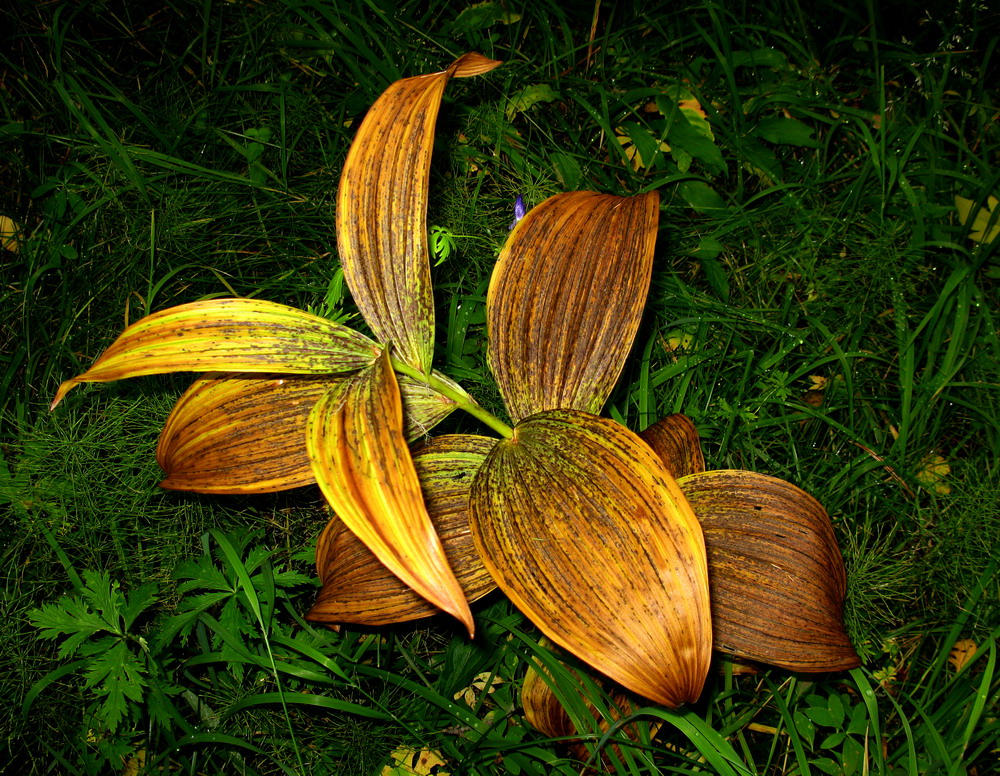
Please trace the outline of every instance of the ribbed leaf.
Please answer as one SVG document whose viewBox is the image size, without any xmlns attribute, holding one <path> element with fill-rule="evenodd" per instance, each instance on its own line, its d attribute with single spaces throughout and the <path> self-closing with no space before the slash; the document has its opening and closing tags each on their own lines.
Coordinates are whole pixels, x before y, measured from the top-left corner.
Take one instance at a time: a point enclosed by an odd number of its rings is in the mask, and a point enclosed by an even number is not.
<svg viewBox="0 0 1000 776">
<path fill-rule="evenodd" d="M 352 371 L 371 363 L 379 351 L 370 339 L 344 326 L 288 306 L 260 300 L 233 298 L 188 303 L 149 315 L 126 328 L 85 373 L 62 383 L 51 406 L 55 407 L 71 388 L 81 382 L 106 382 L 125 378 L 179 371 L 281 372 L 292 374 L 328 374 Z"/>
<path fill-rule="evenodd" d="M 161 433 L 156 458 L 167 476 L 160 484 L 163 488 L 208 493 L 262 493 L 288 489 L 316 482 L 306 449 L 306 420 L 316 401 L 343 377 L 224 374 L 210 374 L 195 381 L 175 405 Z M 404 411 L 404 437 L 411 442 L 422 437 L 454 409 L 455 403 L 428 386 L 405 376 L 398 376 Z M 448 378 L 434 373 L 441 381 Z"/>
<path fill-rule="evenodd" d="M 599 412 L 618 378 L 637 330 L 649 287 L 658 215 L 658 194 L 654 192 L 636 197 L 621 197 L 580 191 L 556 195 L 532 210 L 516 225 L 501 253 L 492 276 L 487 299 L 489 362 L 511 416 L 516 420 L 546 409 L 570 408 Z"/>
<path fill-rule="evenodd" d="M 315 604 L 305 619 L 328 623 L 354 623 L 372 626 L 386 625 L 433 615 L 440 611 L 402 582 L 354 535 L 338 517 L 334 517 L 321 535 L 317 547 L 317 568 L 323 585 Z M 473 477 L 496 440 L 491 438 L 469 435 L 445 435 L 431 440 L 412 455 L 429 516 L 439 536 L 447 558 L 467 599 L 474 602 L 497 587 L 483 565 L 472 542 L 468 518 L 469 492 Z"/>
<path fill-rule="evenodd" d="M 610 420 L 571 409 L 536 414 L 518 423 L 512 439 L 500 441 L 487 458 L 474 482 L 471 503 L 473 537 L 488 569 L 501 588 L 548 637 L 622 685 L 661 704 L 673 706 L 698 697 L 708 669 L 711 646 L 711 630 L 705 548 L 698 522 L 674 480 L 648 446 L 629 430 Z"/>
<path fill-rule="evenodd" d="M 702 525 L 708 550 L 715 645 L 719 650 L 793 670 L 811 672 L 844 670 L 859 666 L 859 659 L 847 636 L 842 616 L 846 585 L 844 565 L 828 515 L 821 505 L 804 491 L 779 479 L 747 471 L 716 470 L 685 476 L 678 483 L 690 501 Z"/>
<path fill-rule="evenodd" d="M 403 435 L 402 406 L 397 382 L 386 352 L 371 367 L 340 383 L 318 400 L 307 422 L 306 445 L 317 482 L 334 511 L 395 575 L 434 605 L 462 620 L 472 636 L 474 626 L 469 606 L 446 557 L 425 506 L 417 474 Z"/>
<path fill-rule="evenodd" d="M 360 127 L 348 154 L 340 181 L 336 218 L 338 248 L 345 278 L 362 315 L 381 342 L 392 343 L 398 357 L 423 372 L 429 372 L 433 351 L 434 321 L 426 220 L 430 163 L 435 124 L 444 88 L 450 77 L 465 77 L 487 72 L 501 63 L 475 54 L 466 54 L 443 72 L 400 80 L 390 85 L 370 109 Z"/>
<path fill-rule="evenodd" d="M 680 414 L 673 414 L 665 417 L 643 431 L 639 435 L 656 453 L 675 479 L 686 475 L 705 471 L 705 463 L 700 441 L 700 437 L 693 423 L 687 416 Z"/>
</svg>

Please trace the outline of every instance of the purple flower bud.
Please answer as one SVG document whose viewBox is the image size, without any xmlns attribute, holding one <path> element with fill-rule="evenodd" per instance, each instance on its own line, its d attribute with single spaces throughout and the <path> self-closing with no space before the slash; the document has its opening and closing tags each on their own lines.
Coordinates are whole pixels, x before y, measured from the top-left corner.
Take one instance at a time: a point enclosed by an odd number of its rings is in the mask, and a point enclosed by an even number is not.
<svg viewBox="0 0 1000 776">
<path fill-rule="evenodd" d="M 509 225 L 509 230 L 512 230 L 517 223 L 525 216 L 527 209 L 523 199 L 523 195 L 517 195 L 514 206 L 514 221 Z"/>
</svg>

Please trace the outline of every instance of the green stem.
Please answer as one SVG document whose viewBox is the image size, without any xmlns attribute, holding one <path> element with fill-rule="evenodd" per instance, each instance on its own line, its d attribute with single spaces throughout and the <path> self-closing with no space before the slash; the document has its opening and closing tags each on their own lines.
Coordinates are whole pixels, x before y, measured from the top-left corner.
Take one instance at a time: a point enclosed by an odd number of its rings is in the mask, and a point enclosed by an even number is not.
<svg viewBox="0 0 1000 776">
<path fill-rule="evenodd" d="M 487 411 L 463 390 L 457 390 L 451 385 L 432 374 L 426 374 L 390 355 L 391 365 L 396 372 L 406 375 L 429 386 L 439 393 L 455 402 L 457 407 L 475 417 L 505 438 L 512 438 L 513 434 L 512 428 Z"/>
</svg>

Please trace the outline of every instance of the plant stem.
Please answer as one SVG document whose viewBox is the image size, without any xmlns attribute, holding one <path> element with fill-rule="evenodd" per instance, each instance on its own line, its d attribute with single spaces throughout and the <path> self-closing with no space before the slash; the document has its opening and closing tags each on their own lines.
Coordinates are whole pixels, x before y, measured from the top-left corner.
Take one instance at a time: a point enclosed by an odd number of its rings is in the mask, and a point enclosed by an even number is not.
<svg viewBox="0 0 1000 776">
<path fill-rule="evenodd" d="M 473 399 L 470 395 L 460 388 L 456 391 L 456 386 L 432 374 L 426 374 L 390 355 L 391 365 L 396 372 L 406 375 L 427 385 L 456 403 L 457 407 L 475 417 L 505 438 L 512 438 L 513 434 L 512 428 L 487 411 Z"/>
</svg>

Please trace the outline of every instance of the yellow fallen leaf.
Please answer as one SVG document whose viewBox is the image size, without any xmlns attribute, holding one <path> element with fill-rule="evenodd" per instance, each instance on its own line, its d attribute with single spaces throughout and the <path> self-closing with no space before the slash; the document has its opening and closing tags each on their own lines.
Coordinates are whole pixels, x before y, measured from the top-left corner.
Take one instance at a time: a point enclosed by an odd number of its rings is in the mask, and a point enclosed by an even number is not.
<svg viewBox="0 0 1000 776">
<path fill-rule="evenodd" d="M 929 491 L 939 495 L 948 495 L 951 491 L 950 486 L 942 480 L 950 473 L 950 466 L 942 456 L 930 452 L 921 459 L 920 468 L 916 474 L 916 478 L 920 485 Z"/>
<path fill-rule="evenodd" d="M 948 660 L 950 664 L 954 667 L 956 672 L 960 671 L 976 652 L 977 646 L 973 640 L 969 639 L 961 639 L 956 641 L 951 650 Z"/>
<path fill-rule="evenodd" d="M 997 206 L 1000 201 L 997 197 L 992 195 L 988 197 L 987 207 L 981 208 L 974 216 L 969 238 L 979 243 L 991 243 L 1000 233 L 1000 215 L 997 211 Z M 959 196 L 955 196 L 955 203 L 960 224 L 966 225 L 969 220 L 974 203 L 972 200 Z"/>
<path fill-rule="evenodd" d="M 381 772 L 381 776 L 444 776 L 449 776 L 449 772 L 440 769 L 447 764 L 438 753 L 430 750 L 417 750 L 407 747 L 399 747 L 391 754 L 389 763 L 386 764 Z"/>
<path fill-rule="evenodd" d="M 22 233 L 22 229 L 20 225 L 12 219 L 4 215 L 0 215 L 0 248 L 15 253 L 19 252 Z"/>
<path fill-rule="evenodd" d="M 503 680 L 492 672 L 486 671 L 475 676 L 471 684 L 467 687 L 455 693 L 452 699 L 456 700 L 463 699 L 471 708 L 476 702 L 478 697 L 485 691 L 487 695 L 492 694 L 498 686 L 502 684 Z"/>
</svg>

